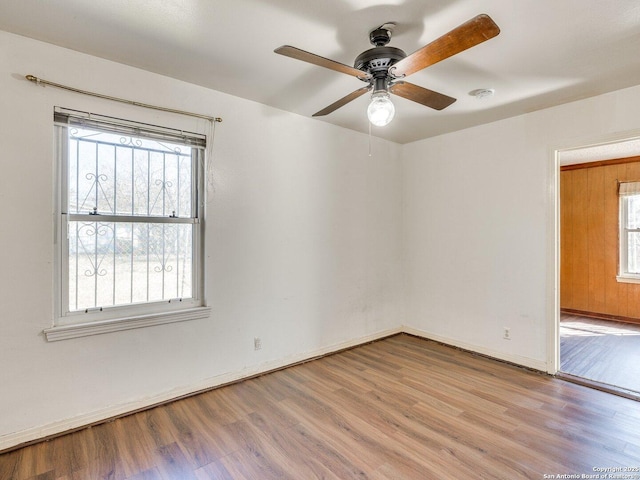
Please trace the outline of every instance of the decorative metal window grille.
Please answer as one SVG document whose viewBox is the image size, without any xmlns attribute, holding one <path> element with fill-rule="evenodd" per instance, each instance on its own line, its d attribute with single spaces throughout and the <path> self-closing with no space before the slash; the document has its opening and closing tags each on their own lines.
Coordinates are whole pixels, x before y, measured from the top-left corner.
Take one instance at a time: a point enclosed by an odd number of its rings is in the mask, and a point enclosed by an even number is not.
<svg viewBox="0 0 640 480">
<path fill-rule="evenodd" d="M 201 209 L 202 157 L 204 150 L 204 137 L 91 115 L 78 115 L 58 112 L 55 116 L 61 161 L 61 191 L 60 200 L 61 234 L 62 299 L 63 315 L 101 311 L 111 308 L 158 303 L 184 303 L 184 307 L 198 304 L 201 294 Z"/>
</svg>

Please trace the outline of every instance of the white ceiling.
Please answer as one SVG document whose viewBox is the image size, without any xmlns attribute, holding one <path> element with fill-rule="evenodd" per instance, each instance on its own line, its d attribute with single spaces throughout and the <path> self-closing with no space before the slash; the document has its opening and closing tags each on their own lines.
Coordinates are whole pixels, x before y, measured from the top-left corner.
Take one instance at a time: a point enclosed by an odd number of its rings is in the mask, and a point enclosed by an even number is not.
<svg viewBox="0 0 640 480">
<path fill-rule="evenodd" d="M 458 102 L 439 112 L 395 96 L 396 117 L 388 127 L 373 127 L 373 135 L 404 143 L 640 84 L 640 2 L 636 0 L 309 0 L 125 0 L 94 1 L 80 0 L 7 0 L 0 3 L 0 29 L 162 74 L 307 116 L 362 86 L 358 79 L 272 53 L 275 47 L 288 44 L 349 65 L 359 53 L 369 48 L 368 31 L 390 20 L 398 23 L 391 44 L 409 54 L 481 12 L 489 14 L 502 30 L 499 36 L 410 76 L 409 82 L 458 98 Z M 363 132 L 369 131 L 365 112 L 368 101 L 366 94 L 328 116 L 316 119 Z M 495 96 L 480 101 L 468 94 L 477 88 L 495 88 Z M 90 91 L 91 85 L 72 85 Z"/>
<path fill-rule="evenodd" d="M 598 161 L 603 161 L 613 159 L 617 159 L 640 156 L 640 138 L 631 138 L 624 140 L 608 142 L 599 144 L 563 150 L 558 152 L 558 158 L 561 165 L 567 165 L 580 164 Z"/>
</svg>

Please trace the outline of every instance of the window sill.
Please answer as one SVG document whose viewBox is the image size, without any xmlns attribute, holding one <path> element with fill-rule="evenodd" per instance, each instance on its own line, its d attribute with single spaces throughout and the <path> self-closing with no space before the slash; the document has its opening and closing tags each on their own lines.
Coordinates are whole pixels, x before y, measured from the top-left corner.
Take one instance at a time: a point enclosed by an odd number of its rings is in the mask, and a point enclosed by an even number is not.
<svg viewBox="0 0 640 480">
<path fill-rule="evenodd" d="M 622 283 L 629 283 L 640 284 L 640 277 L 634 276 L 617 276 L 616 278 L 617 282 Z"/>
<path fill-rule="evenodd" d="M 56 341 L 133 329 L 157 325 L 200 319 L 209 317 L 211 311 L 211 307 L 198 307 L 189 309 L 166 313 L 160 313 L 131 317 L 98 321 L 68 325 L 56 326 L 43 330 L 45 337 L 48 342 Z"/>
</svg>

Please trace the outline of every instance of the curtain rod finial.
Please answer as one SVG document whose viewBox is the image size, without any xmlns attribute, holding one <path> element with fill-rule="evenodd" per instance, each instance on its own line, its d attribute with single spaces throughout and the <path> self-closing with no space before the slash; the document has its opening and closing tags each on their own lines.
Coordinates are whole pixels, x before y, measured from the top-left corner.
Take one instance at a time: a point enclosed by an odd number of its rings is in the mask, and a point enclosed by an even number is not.
<svg viewBox="0 0 640 480">
<path fill-rule="evenodd" d="M 41 79 L 33 75 L 29 75 L 31 74 L 25 76 L 25 77 L 27 80 L 32 82 L 36 84 L 37 85 L 44 86 L 44 85 L 41 80 Z"/>
<path fill-rule="evenodd" d="M 222 118 L 218 117 L 216 117 L 215 116 L 214 121 L 220 123 L 222 122 Z"/>
</svg>

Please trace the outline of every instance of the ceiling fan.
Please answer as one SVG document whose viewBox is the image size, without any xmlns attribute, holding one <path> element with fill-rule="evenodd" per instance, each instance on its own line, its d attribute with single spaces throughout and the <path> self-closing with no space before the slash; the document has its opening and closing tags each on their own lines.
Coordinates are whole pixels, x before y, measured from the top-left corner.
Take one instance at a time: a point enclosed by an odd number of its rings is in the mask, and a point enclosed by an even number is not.
<svg viewBox="0 0 640 480">
<path fill-rule="evenodd" d="M 329 114 L 359 97 L 368 91 L 372 91 L 372 100 L 367 111 L 370 122 L 378 126 L 387 125 L 393 118 L 396 109 L 390 99 L 390 93 L 440 111 L 453 103 L 456 99 L 405 81 L 405 77 L 492 38 L 500 34 L 500 29 L 488 15 L 480 14 L 459 26 L 408 56 L 405 52 L 398 48 L 388 46 L 395 23 L 391 22 L 382 25 L 369 32 L 369 38 L 374 47 L 358 55 L 352 67 L 288 45 L 281 46 L 273 52 L 353 76 L 367 84 L 312 115 L 323 116 Z"/>
</svg>

